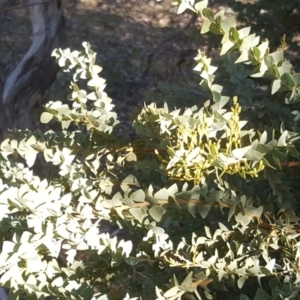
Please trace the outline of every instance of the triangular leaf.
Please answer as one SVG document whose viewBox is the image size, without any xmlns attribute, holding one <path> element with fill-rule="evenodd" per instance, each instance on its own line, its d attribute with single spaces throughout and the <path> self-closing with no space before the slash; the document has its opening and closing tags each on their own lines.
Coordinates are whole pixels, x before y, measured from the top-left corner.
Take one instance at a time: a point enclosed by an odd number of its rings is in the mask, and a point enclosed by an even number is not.
<svg viewBox="0 0 300 300">
<path fill-rule="evenodd" d="M 271 89 L 271 93 L 272 95 L 276 93 L 281 87 L 281 79 L 276 79 L 272 82 Z"/>
<path fill-rule="evenodd" d="M 41 116 L 41 120 L 40 118 L 41 123 L 47 124 L 48 123 L 53 119 L 53 115 L 47 112 L 43 112 Z"/>
<path fill-rule="evenodd" d="M 199 208 L 199 213 L 203 219 L 205 219 L 212 207 L 212 206 L 207 204 L 205 205 L 201 205 Z"/>
<path fill-rule="evenodd" d="M 144 202 L 145 200 L 145 192 L 141 189 L 138 190 L 134 192 L 130 195 L 130 199 L 134 200 L 136 202 Z"/>
<path fill-rule="evenodd" d="M 155 205 L 149 209 L 149 213 L 152 218 L 157 222 L 160 222 L 163 216 L 163 214 L 167 211 L 164 208 L 159 205 Z"/>
</svg>

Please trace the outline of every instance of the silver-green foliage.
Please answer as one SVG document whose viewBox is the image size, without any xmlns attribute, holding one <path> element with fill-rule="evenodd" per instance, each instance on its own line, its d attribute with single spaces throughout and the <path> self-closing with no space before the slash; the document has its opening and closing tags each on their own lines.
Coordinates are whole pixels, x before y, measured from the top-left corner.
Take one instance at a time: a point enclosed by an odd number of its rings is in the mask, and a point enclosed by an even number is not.
<svg viewBox="0 0 300 300">
<path fill-rule="evenodd" d="M 288 155 L 299 157 L 294 143 L 298 135 L 283 129 L 276 140 L 270 132 L 257 132 L 253 129 L 241 130 L 247 121 L 240 120 L 241 108 L 236 97 L 231 108 L 226 108 L 229 98 L 221 95 L 222 87 L 213 84 L 215 68 L 203 53 L 199 53 L 197 71 L 203 79 L 202 83 L 212 90 L 214 104 L 206 103 L 203 108 L 192 107 L 182 111 L 169 111 L 168 107 L 157 108 L 154 103 L 144 108 L 134 122 L 139 139 L 133 140 L 119 135 L 116 116 L 111 99 L 104 92 L 105 82 L 98 74 L 102 69 L 94 63 L 96 56 L 88 43 L 84 43 L 82 52 L 58 49 L 53 53 L 64 72 L 72 72 L 70 107 L 58 101 L 48 103 L 40 119 L 44 124 L 56 119 L 63 128 L 57 132 L 11 132 L 10 137 L 1 144 L 0 171 L 0 235 L 2 247 L 0 255 L 0 284 L 9 288 L 11 299 L 44 299 L 49 296 L 59 299 L 130 299 L 129 295 L 146 299 L 180 299 L 184 294 L 191 299 L 211 299 L 218 296 L 218 292 L 235 284 L 241 291 L 240 299 L 250 299 L 242 290 L 253 277 L 259 283 L 266 278 L 270 290 L 264 291 L 257 283 L 255 299 L 295 299 L 299 297 L 300 261 L 298 219 L 293 209 L 295 200 L 287 182 L 284 172 L 280 172 L 281 160 Z M 266 44 L 258 45 L 257 38 L 249 36 L 249 29 L 237 30 L 232 18 L 223 20 L 223 13 L 214 14 L 206 7 L 207 1 L 197 2 L 180 0 L 179 13 L 189 7 L 205 19 L 202 32 L 209 31 L 222 35 L 222 53 L 237 49 L 241 53 L 238 62 L 256 63 L 254 74 L 261 76 L 269 72 L 274 78 L 272 92 L 290 87 L 286 99 L 293 102 L 298 99 L 298 78 L 282 59 L 282 54 L 268 54 Z M 126 235 L 101 232 L 101 220 L 107 220 L 128 230 Z M 220 221 L 216 219 L 217 210 L 225 214 Z M 45 162 L 36 162 L 37 155 L 43 156 Z"/>
</svg>

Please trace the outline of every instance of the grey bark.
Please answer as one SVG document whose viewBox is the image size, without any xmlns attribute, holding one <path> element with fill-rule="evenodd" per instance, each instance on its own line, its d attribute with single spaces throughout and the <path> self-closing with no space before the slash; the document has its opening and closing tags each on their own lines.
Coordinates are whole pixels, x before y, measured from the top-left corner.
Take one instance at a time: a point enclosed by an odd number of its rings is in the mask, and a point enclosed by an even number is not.
<svg viewBox="0 0 300 300">
<path fill-rule="evenodd" d="M 65 29 L 64 18 L 62 12 L 62 0 L 53 0 L 40 4 L 44 0 L 27 0 L 29 7 L 33 33 L 33 41 L 31 47 L 18 65 L 7 78 L 4 85 L 3 94 L 0 100 L 0 134 L 2 135 L 8 129 L 18 128 L 21 129 L 32 128 L 32 122 L 31 117 L 34 107 L 41 102 L 44 94 L 51 85 L 55 78 L 59 68 L 51 54 L 54 48 L 63 46 L 65 39 Z"/>
</svg>

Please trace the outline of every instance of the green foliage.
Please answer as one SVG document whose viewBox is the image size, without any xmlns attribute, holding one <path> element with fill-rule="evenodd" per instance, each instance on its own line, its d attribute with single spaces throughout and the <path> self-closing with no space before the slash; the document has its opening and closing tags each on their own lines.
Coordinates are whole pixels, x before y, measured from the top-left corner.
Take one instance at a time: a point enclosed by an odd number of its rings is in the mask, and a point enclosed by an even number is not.
<svg viewBox="0 0 300 300">
<path fill-rule="evenodd" d="M 270 54 L 267 42 L 259 44 L 259 38 L 250 34 L 250 28 L 237 29 L 234 18 L 224 18 L 225 12 L 215 13 L 207 7 L 207 1 L 179 1 L 178 13 L 190 8 L 204 19 L 202 33 L 211 32 L 222 37 L 221 55 L 230 54 L 224 63 L 228 74 L 227 81 L 236 85 L 237 93 L 241 100 L 222 95 L 223 87 L 214 83 L 216 69 L 204 53 L 198 52 L 196 71 L 202 78 L 201 85 L 212 92 L 212 104 L 208 100 L 202 108 L 195 107 L 170 111 L 167 105 L 159 109 L 155 104 L 146 105 L 133 123 L 138 139 L 122 136 L 118 132 L 118 122 L 111 99 L 104 93 L 105 81 L 98 74 L 102 69 L 95 64 L 96 56 L 88 43 L 84 43 L 82 52 L 57 49 L 53 54 L 64 71 L 73 73 L 69 106 L 58 101 L 47 103 L 40 122 L 58 121 L 63 128 L 57 132 L 45 132 L 13 131 L 1 145 L 0 168 L 0 235 L 2 247 L 0 255 L 0 284 L 10 289 L 10 299 L 44 299 L 49 296 L 59 299 L 186 299 L 220 299 L 220 292 L 238 290 L 239 299 L 299 299 L 300 268 L 299 233 L 296 201 L 288 172 L 282 170 L 283 161 L 292 157 L 298 159 L 298 132 L 286 129 L 286 123 L 276 128 L 268 127 L 262 131 L 257 130 L 243 114 L 244 107 L 250 107 L 255 93 L 247 93 L 253 86 L 253 78 L 263 77 L 271 80 L 271 94 L 284 92 L 284 105 L 299 101 L 299 78 L 280 50 Z M 105 232 L 102 225 L 105 220 L 118 228 Z"/>
<path fill-rule="evenodd" d="M 241 109 L 236 98 L 230 112 L 223 108 L 228 101 L 229 97 L 221 97 L 219 101 L 210 107 L 208 102 L 199 110 L 196 106 L 186 109 L 180 116 L 180 110 L 169 112 L 167 106 L 158 110 L 154 104 L 145 108 L 137 118 L 134 124 L 137 133 L 147 139 L 159 141 L 160 148 L 156 149 L 157 157 L 164 167 L 170 180 L 194 181 L 196 183 L 205 182 L 208 174 L 215 174 L 218 179 L 224 174 L 240 174 L 244 179 L 248 175 L 256 178 L 265 166 L 271 167 L 270 163 L 263 157 L 270 153 L 275 161 L 282 156 L 285 151 L 296 152 L 292 144 L 288 145 L 286 141 L 288 132 L 286 130 L 277 141 L 267 141 L 267 132 L 262 133 L 259 139 L 252 130 L 241 131 L 242 127 L 246 125 L 247 121 L 240 121 L 239 116 Z"/>
</svg>

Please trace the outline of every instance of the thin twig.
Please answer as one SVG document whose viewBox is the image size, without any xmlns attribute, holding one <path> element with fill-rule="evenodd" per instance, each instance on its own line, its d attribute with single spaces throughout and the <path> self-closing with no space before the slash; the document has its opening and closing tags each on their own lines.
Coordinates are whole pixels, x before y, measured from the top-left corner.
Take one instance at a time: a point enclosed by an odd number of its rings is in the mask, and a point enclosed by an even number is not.
<svg viewBox="0 0 300 300">
<path fill-rule="evenodd" d="M 292 161 L 288 162 L 283 162 L 281 163 L 281 167 L 286 168 L 300 168 L 300 162 L 298 161 Z"/>
<path fill-rule="evenodd" d="M 0 14 L 3 13 L 8 12 L 8 11 L 22 8 L 41 4 L 49 3 L 53 1 L 56 1 L 54 0 L 46 0 L 46 1 L 34 3 L 28 4 L 19 5 L 11 7 L 1 10 L 0 9 Z"/>
</svg>

